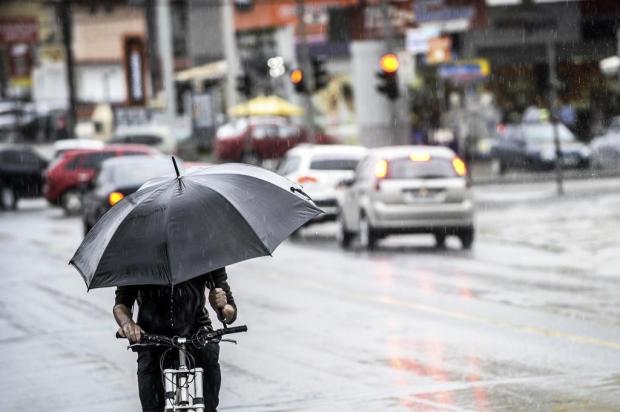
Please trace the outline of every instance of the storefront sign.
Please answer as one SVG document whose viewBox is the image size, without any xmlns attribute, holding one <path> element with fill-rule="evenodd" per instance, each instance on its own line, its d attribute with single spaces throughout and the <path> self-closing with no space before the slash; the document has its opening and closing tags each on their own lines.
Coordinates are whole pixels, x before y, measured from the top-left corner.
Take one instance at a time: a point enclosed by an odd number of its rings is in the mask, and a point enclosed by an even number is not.
<svg viewBox="0 0 620 412">
<path fill-rule="evenodd" d="M 429 49 L 427 55 L 426 62 L 429 64 L 437 64 L 450 62 L 452 58 L 451 53 L 452 42 L 450 37 L 438 37 L 429 40 Z"/>
<path fill-rule="evenodd" d="M 456 81 L 469 81 L 482 79 L 488 77 L 490 73 L 490 67 L 489 62 L 485 59 L 475 59 L 477 60 L 460 61 L 449 64 L 444 64 L 439 67 L 438 72 L 439 77 Z"/>
<path fill-rule="evenodd" d="M 126 75 L 127 89 L 127 104 L 132 105 L 143 105 L 146 99 L 145 92 L 145 82 L 144 77 L 145 67 L 145 49 L 144 40 L 140 37 L 126 37 L 124 41 L 124 67 Z"/>
<path fill-rule="evenodd" d="M 38 24 L 35 18 L 27 17 L 18 17 L 6 18 L 2 17 L 0 20 L 0 44 L 15 43 L 33 43 L 37 41 L 38 35 Z"/>
</svg>

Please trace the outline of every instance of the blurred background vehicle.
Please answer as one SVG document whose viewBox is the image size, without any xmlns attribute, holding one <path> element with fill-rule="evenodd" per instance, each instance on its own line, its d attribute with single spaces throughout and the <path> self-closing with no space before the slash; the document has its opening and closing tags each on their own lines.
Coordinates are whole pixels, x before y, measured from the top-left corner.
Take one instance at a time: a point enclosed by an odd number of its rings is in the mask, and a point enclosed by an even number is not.
<svg viewBox="0 0 620 412">
<path fill-rule="evenodd" d="M 620 115 L 612 119 L 608 128 L 604 134 L 593 139 L 590 144 L 591 154 L 591 167 L 595 170 L 616 170 L 620 169 Z"/>
<path fill-rule="evenodd" d="M 288 151 L 277 169 L 278 173 L 302 185 L 304 190 L 325 213 L 313 222 L 335 220 L 337 213 L 337 195 L 336 190 L 339 183 L 343 180 L 352 178 L 359 162 L 367 153 L 368 149 L 360 146 L 344 145 L 318 145 L 302 144 Z"/>
<path fill-rule="evenodd" d="M 307 141 L 305 134 L 300 127 L 288 123 L 285 119 L 274 117 L 256 117 L 252 118 L 235 120 L 219 128 L 216 134 L 214 145 L 214 153 L 217 160 L 230 161 L 243 161 L 249 163 L 257 164 L 264 159 L 276 159 L 282 157 L 286 151 L 300 143 Z"/>
<path fill-rule="evenodd" d="M 103 161 L 109 158 L 123 156 L 148 155 L 156 155 L 160 154 L 156 149 L 142 145 L 108 145 L 101 149 L 87 149 L 67 151 L 61 157 L 51 164 L 46 173 L 45 194 L 46 199 L 52 204 L 61 206 L 67 214 L 76 214 L 82 209 L 82 193 L 84 189 L 95 176 L 97 170 Z"/>
<path fill-rule="evenodd" d="M 132 156 L 112 158 L 103 161 L 96 177 L 88 183 L 83 199 L 83 215 L 84 233 L 86 234 L 105 213 L 118 202 L 138 189 L 147 181 L 153 178 L 166 175 L 175 176 L 174 166 L 168 156 Z M 178 159 L 179 168 L 183 166 L 182 162 Z"/>
<path fill-rule="evenodd" d="M 392 234 L 419 233 L 433 234 L 438 247 L 444 247 L 446 236 L 455 235 L 460 239 L 464 249 L 471 249 L 474 239 L 474 204 L 466 178 L 466 164 L 449 148 L 434 146 L 395 146 L 372 149 L 357 167 L 354 178 L 344 184 L 345 188 L 339 200 L 339 242 L 344 247 L 348 247 L 357 234 L 362 248 L 372 248 L 379 239 Z"/>
<path fill-rule="evenodd" d="M 0 210 L 16 210 L 19 198 L 38 197 L 42 195 L 43 187 L 43 173 L 47 165 L 47 161 L 38 154 L 29 146 L 17 145 L 0 145 Z"/>
<path fill-rule="evenodd" d="M 134 126 L 118 127 L 115 132 L 113 137 L 106 142 L 109 144 L 141 144 L 153 147 L 163 153 L 170 154 L 175 154 L 177 150 L 177 142 L 169 127 L 163 126 L 152 126 Z"/>
<path fill-rule="evenodd" d="M 492 168 L 495 174 L 503 174 L 509 169 L 550 170 L 555 166 L 556 156 L 556 151 L 554 143 L 554 125 L 549 122 L 524 122 L 507 126 L 504 131 L 495 141 L 491 150 Z M 566 168 L 585 168 L 589 166 L 590 150 L 587 145 L 577 140 L 574 134 L 563 123 L 558 123 L 557 126 L 559 139 L 561 144 L 562 166 Z"/>
<path fill-rule="evenodd" d="M 54 142 L 53 147 L 53 153 L 52 158 L 55 159 L 59 158 L 61 155 L 67 151 L 73 150 L 86 149 L 100 149 L 104 147 L 104 143 L 98 140 L 88 139 L 62 139 Z"/>
<path fill-rule="evenodd" d="M 221 161 L 242 161 L 247 163 L 258 164 L 267 159 L 279 159 L 290 149 L 298 145 L 309 141 L 308 132 L 302 127 L 283 118 L 275 117 L 253 117 L 246 119 L 237 119 L 221 126 L 217 131 L 214 143 L 214 156 Z M 336 143 L 334 139 L 322 133 L 316 133 L 315 138 L 315 143 L 324 144 Z"/>
<path fill-rule="evenodd" d="M 16 100 L 4 100 L 0 102 L 0 138 L 4 140 L 11 139 L 15 141 L 22 136 L 27 140 L 33 140 L 37 129 L 37 116 L 33 103 L 24 102 Z"/>
</svg>

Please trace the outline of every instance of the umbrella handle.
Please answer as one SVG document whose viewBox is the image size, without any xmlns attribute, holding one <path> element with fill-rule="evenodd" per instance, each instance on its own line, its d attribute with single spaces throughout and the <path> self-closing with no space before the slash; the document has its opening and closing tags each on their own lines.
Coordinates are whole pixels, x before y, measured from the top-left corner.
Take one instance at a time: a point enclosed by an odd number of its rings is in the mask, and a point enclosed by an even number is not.
<svg viewBox="0 0 620 412">
<path fill-rule="evenodd" d="M 215 283 L 213 278 L 211 274 L 209 274 L 207 278 L 207 286 L 210 290 L 214 290 L 215 288 Z M 223 325 L 224 330 L 225 329 L 227 328 L 227 324 L 225 322 L 225 318 L 222 310 L 217 310 L 216 308 L 216 310 Z"/>
</svg>

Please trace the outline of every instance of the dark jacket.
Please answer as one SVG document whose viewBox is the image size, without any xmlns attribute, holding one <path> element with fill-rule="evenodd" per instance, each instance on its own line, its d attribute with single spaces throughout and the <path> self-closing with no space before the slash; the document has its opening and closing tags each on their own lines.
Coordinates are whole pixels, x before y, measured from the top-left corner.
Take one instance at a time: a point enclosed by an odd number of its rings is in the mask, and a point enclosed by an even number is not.
<svg viewBox="0 0 620 412">
<path fill-rule="evenodd" d="M 136 301 L 139 306 L 137 322 L 145 332 L 170 336 L 185 336 L 194 332 L 203 325 L 211 329 L 212 325 L 206 307 L 206 289 L 208 277 L 212 276 L 216 288 L 222 288 L 226 294 L 228 303 L 235 308 L 235 319 L 236 317 L 236 306 L 228 283 L 225 268 L 222 268 L 174 286 L 160 286 L 146 285 L 117 287 L 115 304 L 123 304 L 131 309 Z M 234 318 L 229 323 L 233 323 Z"/>
</svg>

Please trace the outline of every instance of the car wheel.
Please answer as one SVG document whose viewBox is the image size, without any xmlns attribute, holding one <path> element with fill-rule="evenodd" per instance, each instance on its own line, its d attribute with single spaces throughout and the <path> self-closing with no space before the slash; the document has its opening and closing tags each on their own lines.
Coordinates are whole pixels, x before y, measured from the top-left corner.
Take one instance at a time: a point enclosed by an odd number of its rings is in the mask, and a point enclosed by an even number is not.
<svg viewBox="0 0 620 412">
<path fill-rule="evenodd" d="M 79 213 L 82 209 L 82 196 L 79 190 L 72 189 L 64 193 L 61 198 L 61 205 L 67 215 L 75 215 Z"/>
<path fill-rule="evenodd" d="M 492 174 L 496 176 L 505 174 L 507 169 L 507 168 L 504 162 L 497 158 L 493 158 L 491 162 L 491 170 Z"/>
<path fill-rule="evenodd" d="M 378 239 L 376 234 L 371 225 L 366 215 L 362 213 L 359 220 L 359 231 L 358 233 L 360 246 L 365 249 L 369 250 L 374 248 Z"/>
<path fill-rule="evenodd" d="M 344 223 L 344 218 L 340 210 L 337 214 L 337 222 L 338 226 L 337 235 L 337 241 L 339 245 L 343 248 L 348 248 L 356 235 L 352 232 L 348 231 Z"/>
<path fill-rule="evenodd" d="M 436 247 L 440 249 L 446 248 L 445 247 L 446 237 L 445 233 L 435 233 L 434 235 L 436 243 Z"/>
<path fill-rule="evenodd" d="M 17 208 L 18 197 L 13 189 L 7 186 L 0 186 L 0 209 L 5 210 L 16 210 Z"/>
<path fill-rule="evenodd" d="M 464 230 L 460 232 L 458 236 L 461 242 L 463 249 L 464 249 L 468 250 L 472 248 L 474 240 L 474 234 L 475 232 L 473 227 Z"/>
</svg>

